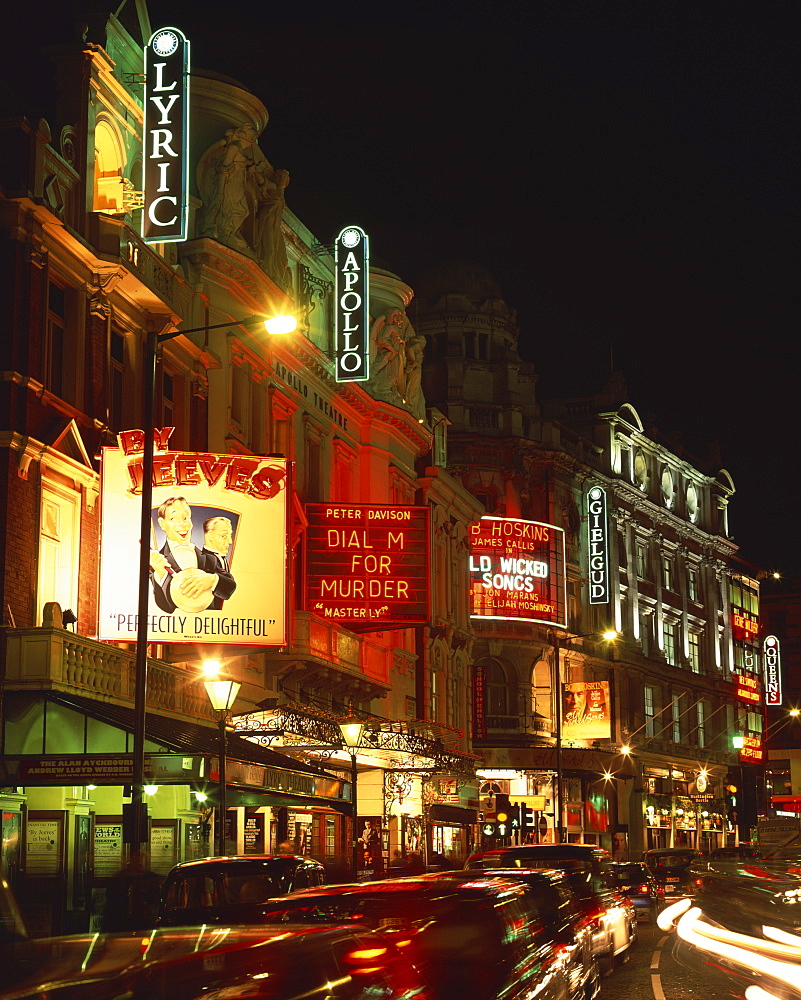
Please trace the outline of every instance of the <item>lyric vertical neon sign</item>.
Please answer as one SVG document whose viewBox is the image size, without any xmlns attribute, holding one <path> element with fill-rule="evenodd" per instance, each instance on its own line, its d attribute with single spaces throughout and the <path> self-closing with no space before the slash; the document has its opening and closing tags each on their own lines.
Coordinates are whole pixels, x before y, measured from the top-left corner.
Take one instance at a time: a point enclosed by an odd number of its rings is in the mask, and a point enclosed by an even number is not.
<svg viewBox="0 0 801 1000">
<path fill-rule="evenodd" d="M 781 706 L 783 702 L 781 674 L 781 662 L 780 643 L 776 635 L 769 635 L 764 639 L 763 648 L 765 695 L 765 703 L 769 706 Z"/>
<path fill-rule="evenodd" d="M 367 235 L 359 227 L 349 226 L 341 231 L 335 243 L 335 376 L 337 382 L 354 381 L 366 381 L 369 377 L 369 260 Z"/>
<path fill-rule="evenodd" d="M 588 494 L 588 544 L 589 576 L 589 604 L 601 605 L 610 603 L 607 500 L 606 490 L 596 486 L 591 488 Z"/>
<path fill-rule="evenodd" d="M 187 235 L 188 174 L 189 43 L 182 31 L 175 28 L 162 28 L 153 33 L 145 50 L 145 87 L 143 141 L 143 174 L 144 198 L 142 236 L 147 242 L 176 242 L 185 240 Z"/>
</svg>

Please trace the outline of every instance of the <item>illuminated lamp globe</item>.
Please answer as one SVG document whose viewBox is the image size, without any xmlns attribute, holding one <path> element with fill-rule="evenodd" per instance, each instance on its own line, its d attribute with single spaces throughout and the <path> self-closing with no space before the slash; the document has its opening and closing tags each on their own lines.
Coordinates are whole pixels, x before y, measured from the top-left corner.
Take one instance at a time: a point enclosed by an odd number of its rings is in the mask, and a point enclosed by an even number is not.
<svg viewBox="0 0 801 1000">
<path fill-rule="evenodd" d="M 291 333 L 295 331 L 297 327 L 297 321 L 294 316 L 286 315 L 279 315 L 268 318 L 264 322 L 265 329 L 269 335 L 282 335 Z"/>
</svg>

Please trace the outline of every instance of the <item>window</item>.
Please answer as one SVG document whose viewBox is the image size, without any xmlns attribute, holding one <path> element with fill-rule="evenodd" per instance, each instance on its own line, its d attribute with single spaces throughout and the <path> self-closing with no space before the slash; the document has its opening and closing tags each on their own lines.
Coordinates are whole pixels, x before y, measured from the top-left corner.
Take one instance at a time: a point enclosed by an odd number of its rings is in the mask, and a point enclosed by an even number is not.
<svg viewBox="0 0 801 1000">
<path fill-rule="evenodd" d="M 655 715 L 656 693 L 656 689 L 651 686 L 644 686 L 644 701 L 645 731 L 647 737 L 655 737 L 655 724 L 654 719 Z"/>
<path fill-rule="evenodd" d="M 39 544 L 38 607 L 39 622 L 46 603 L 56 601 L 64 611 L 69 608 L 77 614 L 80 517 L 80 499 L 78 495 L 43 483 L 41 509 L 41 524 Z"/>
<path fill-rule="evenodd" d="M 671 556 L 667 555 L 663 555 L 661 560 L 662 566 L 662 587 L 669 590 L 673 590 L 673 560 Z"/>
<path fill-rule="evenodd" d="M 672 741 L 677 744 L 682 743 L 681 720 L 681 705 L 682 695 L 675 693 L 672 705 Z"/>
<path fill-rule="evenodd" d="M 688 655 L 691 668 L 693 672 L 700 673 L 701 667 L 701 637 L 699 633 L 691 631 L 688 636 Z"/>
<path fill-rule="evenodd" d="M 698 601 L 698 571 L 696 567 L 690 566 L 688 569 L 688 595 L 691 600 Z"/>
<path fill-rule="evenodd" d="M 678 662 L 676 652 L 676 626 L 671 623 L 663 623 L 663 649 L 666 660 L 670 665 L 677 666 Z"/>
<path fill-rule="evenodd" d="M 64 289 L 50 281 L 48 291 L 47 332 L 44 378 L 45 386 L 57 396 L 64 398 L 64 373 L 66 338 L 66 294 Z"/>
<path fill-rule="evenodd" d="M 256 362 L 238 343 L 233 343 L 232 348 L 230 371 L 230 403 L 231 429 L 239 441 L 255 454 L 263 454 L 266 449 L 266 386 L 267 373 Z"/>
<path fill-rule="evenodd" d="M 700 747 L 706 746 L 706 717 L 707 719 L 706 703 L 702 700 L 696 705 L 697 713 L 697 742 Z"/>
<path fill-rule="evenodd" d="M 485 709 L 487 716 L 504 717 L 509 716 L 509 702 L 507 681 L 504 669 L 497 663 L 490 663 L 485 666 Z M 491 723 L 496 729 L 497 724 Z"/>
<path fill-rule="evenodd" d="M 636 548 L 636 570 L 638 578 L 643 579 L 647 579 L 647 550 L 645 544 L 637 543 Z"/>
<path fill-rule="evenodd" d="M 432 721 L 438 721 L 440 708 L 440 671 L 436 665 L 431 672 L 431 708 L 430 717 Z"/>
<path fill-rule="evenodd" d="M 118 432 L 124 428 L 124 393 L 126 362 L 126 346 L 125 339 L 120 331 L 112 329 L 111 333 L 110 356 L 110 379 L 109 424 L 112 430 Z"/>
</svg>

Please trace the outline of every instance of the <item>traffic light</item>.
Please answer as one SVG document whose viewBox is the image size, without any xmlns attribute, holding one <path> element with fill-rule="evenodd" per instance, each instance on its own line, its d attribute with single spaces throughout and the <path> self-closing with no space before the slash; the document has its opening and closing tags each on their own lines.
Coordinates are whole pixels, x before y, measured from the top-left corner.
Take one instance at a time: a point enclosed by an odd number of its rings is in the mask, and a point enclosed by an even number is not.
<svg viewBox="0 0 801 1000">
<path fill-rule="evenodd" d="M 514 821 L 517 817 L 517 806 L 512 806 L 507 794 L 500 793 L 496 795 L 495 809 L 496 815 L 496 819 L 499 824 L 505 824 L 509 829 Z"/>
<path fill-rule="evenodd" d="M 520 814 L 520 826 L 521 836 L 525 837 L 529 833 L 535 830 L 535 810 L 524 803 L 520 803 L 518 806 Z"/>
<path fill-rule="evenodd" d="M 739 790 L 739 779 L 737 775 L 731 772 L 726 775 L 724 787 L 726 810 L 726 814 L 729 820 L 734 824 L 737 822 L 737 808 L 738 802 L 737 798 Z"/>
</svg>

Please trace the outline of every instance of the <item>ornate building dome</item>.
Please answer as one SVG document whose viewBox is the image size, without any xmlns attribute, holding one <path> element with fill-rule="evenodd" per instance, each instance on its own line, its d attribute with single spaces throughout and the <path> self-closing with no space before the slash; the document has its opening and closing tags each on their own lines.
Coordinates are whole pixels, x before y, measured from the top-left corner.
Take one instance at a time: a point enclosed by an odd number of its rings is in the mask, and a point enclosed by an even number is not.
<svg viewBox="0 0 801 1000">
<path fill-rule="evenodd" d="M 453 258 L 439 262 L 422 275 L 416 283 L 416 295 L 422 306 L 433 307 L 445 295 L 463 297 L 473 304 L 477 304 L 489 299 L 503 300 L 503 293 L 496 279 L 487 268 L 477 262 Z"/>
</svg>

